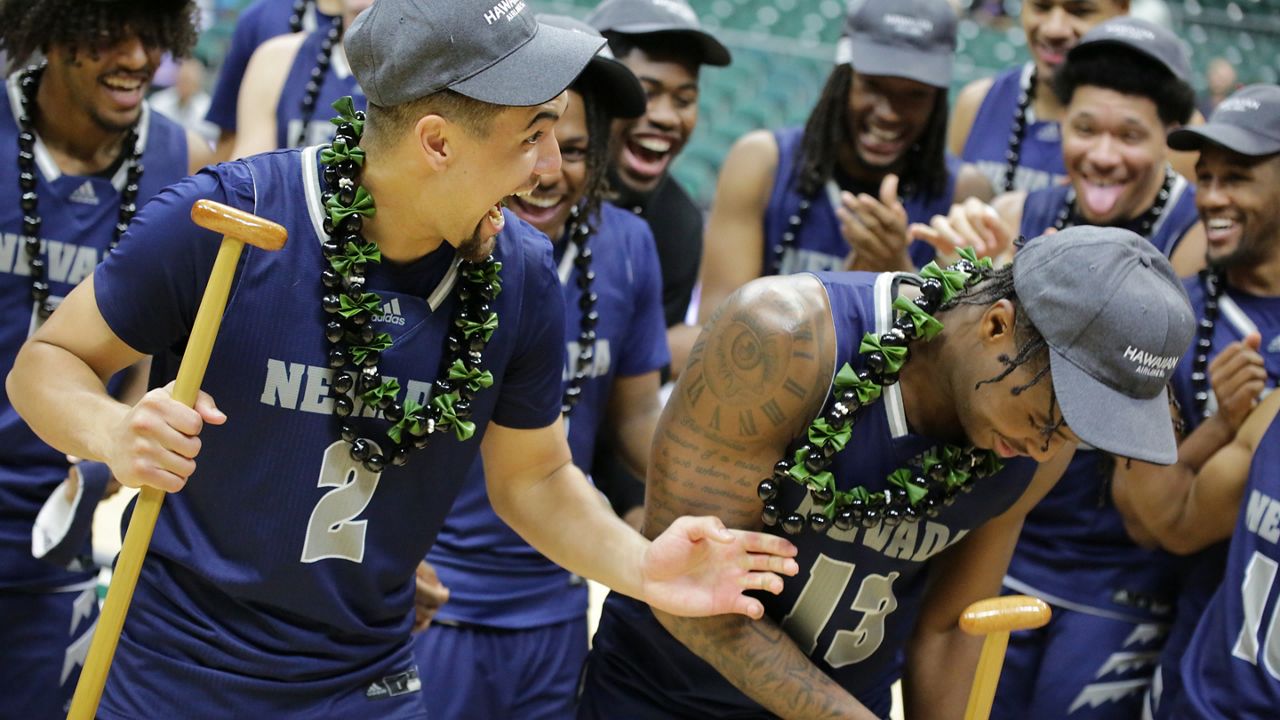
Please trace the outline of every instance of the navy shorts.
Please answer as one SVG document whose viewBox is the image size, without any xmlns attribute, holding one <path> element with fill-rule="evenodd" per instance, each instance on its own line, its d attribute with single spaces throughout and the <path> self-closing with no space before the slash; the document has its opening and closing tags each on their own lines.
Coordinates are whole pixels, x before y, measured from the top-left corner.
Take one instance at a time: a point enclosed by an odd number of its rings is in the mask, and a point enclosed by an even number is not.
<svg viewBox="0 0 1280 720">
<path fill-rule="evenodd" d="M 0 699 L 0 720 L 63 720 L 81 670 L 99 613 L 95 584 L 91 582 L 85 587 L 63 592 L 28 592 L 0 591 Z"/>
</svg>

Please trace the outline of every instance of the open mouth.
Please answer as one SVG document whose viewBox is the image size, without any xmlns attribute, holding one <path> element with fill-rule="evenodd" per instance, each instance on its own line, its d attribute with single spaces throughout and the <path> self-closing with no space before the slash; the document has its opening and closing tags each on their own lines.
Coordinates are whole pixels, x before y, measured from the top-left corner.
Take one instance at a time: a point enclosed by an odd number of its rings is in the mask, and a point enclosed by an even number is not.
<svg viewBox="0 0 1280 720">
<path fill-rule="evenodd" d="M 1212 246 L 1218 247 L 1229 244 L 1238 240 L 1241 234 L 1242 228 L 1241 224 L 1230 218 L 1219 218 L 1207 218 L 1205 224 L 1207 241 Z"/>
<path fill-rule="evenodd" d="M 907 139 L 905 129 L 889 130 L 872 125 L 868 125 L 864 131 L 858 135 L 858 143 L 864 155 L 875 157 L 880 165 L 887 161 L 895 160 L 907 149 Z"/>
<path fill-rule="evenodd" d="M 124 108 L 131 108 L 140 104 L 143 98 L 147 83 L 145 79 L 133 74 L 122 74 L 116 73 L 103 76 L 99 79 L 99 83 L 116 104 Z"/>
<path fill-rule="evenodd" d="M 552 220 L 562 207 L 566 198 L 564 194 L 556 193 L 543 195 L 538 194 L 518 195 L 512 197 L 512 209 L 525 221 L 540 228 Z"/>
<path fill-rule="evenodd" d="M 1050 45 L 1042 43 L 1036 43 L 1034 46 L 1034 53 L 1037 59 L 1048 65 L 1056 67 L 1061 65 L 1065 61 L 1067 53 L 1070 48 L 1066 46 L 1056 45 Z"/>
<path fill-rule="evenodd" d="M 674 154 L 675 143 L 669 138 L 650 135 L 638 135 L 627 138 L 623 148 L 623 161 L 630 173 L 638 177 L 654 179 L 661 176 L 666 170 Z"/>
</svg>

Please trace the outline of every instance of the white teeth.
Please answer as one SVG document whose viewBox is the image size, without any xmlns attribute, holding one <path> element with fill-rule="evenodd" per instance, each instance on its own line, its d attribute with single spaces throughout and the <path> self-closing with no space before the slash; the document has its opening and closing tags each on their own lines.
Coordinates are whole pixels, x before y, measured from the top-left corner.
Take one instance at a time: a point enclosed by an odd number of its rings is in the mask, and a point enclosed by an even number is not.
<svg viewBox="0 0 1280 720">
<path fill-rule="evenodd" d="M 103 79 L 104 84 L 113 89 L 124 91 L 130 91 L 135 90 L 141 87 L 142 83 L 134 79 L 124 79 L 112 77 L 108 77 Z"/>
<path fill-rule="evenodd" d="M 1227 230 L 1233 227 L 1235 223 L 1232 220 L 1219 218 L 1215 218 L 1207 220 L 1207 227 L 1211 230 Z"/>
<path fill-rule="evenodd" d="M 891 132 L 873 127 L 868 128 L 869 133 L 874 138 L 881 141 L 892 142 L 896 141 L 901 138 L 903 132 Z"/>
<path fill-rule="evenodd" d="M 670 151 L 672 143 L 664 139 L 643 137 L 635 139 L 635 143 L 644 149 L 656 153 L 665 153 Z"/>
<path fill-rule="evenodd" d="M 542 209 L 546 209 L 554 207 L 560 204 L 564 200 L 564 195 L 558 195 L 545 197 L 541 197 L 534 195 L 521 196 L 522 201 L 529 205 Z"/>
</svg>

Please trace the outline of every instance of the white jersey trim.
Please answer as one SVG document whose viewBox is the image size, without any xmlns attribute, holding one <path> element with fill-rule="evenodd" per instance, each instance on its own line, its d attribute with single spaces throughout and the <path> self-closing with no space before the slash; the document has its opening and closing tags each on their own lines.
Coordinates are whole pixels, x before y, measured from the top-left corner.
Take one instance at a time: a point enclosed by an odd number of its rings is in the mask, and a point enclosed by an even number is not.
<svg viewBox="0 0 1280 720">
<path fill-rule="evenodd" d="M 878 334 L 886 333 L 893 325 L 893 295 L 900 273 L 882 273 L 877 277 L 874 288 L 875 327 Z M 884 386 L 882 393 L 882 403 L 885 409 L 891 436 L 895 439 L 903 437 L 909 433 L 900 383 Z"/>
</svg>

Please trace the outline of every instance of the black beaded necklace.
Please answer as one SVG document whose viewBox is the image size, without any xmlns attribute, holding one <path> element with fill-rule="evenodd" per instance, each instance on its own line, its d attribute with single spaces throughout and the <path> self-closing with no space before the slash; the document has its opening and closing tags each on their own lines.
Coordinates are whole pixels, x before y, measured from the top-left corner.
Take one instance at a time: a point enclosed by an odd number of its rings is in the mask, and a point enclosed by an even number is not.
<svg viewBox="0 0 1280 720">
<path fill-rule="evenodd" d="M 313 117 L 319 92 L 330 66 L 334 47 L 342 36 L 343 29 L 342 18 L 337 16 L 333 21 L 322 41 L 307 83 L 305 87 L 300 112 L 300 125 L 298 133 L 290 147 L 300 147 L 306 143 L 308 125 Z"/>
<path fill-rule="evenodd" d="M 291 11 L 291 15 L 289 20 L 290 32 L 295 33 L 299 32 L 303 29 L 304 19 L 310 0 L 294 0 Z"/>
<path fill-rule="evenodd" d="M 1155 225 L 1162 216 L 1171 195 L 1176 176 L 1172 168 L 1166 165 L 1164 180 L 1154 202 L 1137 220 L 1135 232 L 1144 238 L 1150 238 Z M 1076 224 L 1077 212 L 1075 191 L 1073 187 L 1068 192 L 1063 205 L 1052 227 L 1060 231 Z"/>
<path fill-rule="evenodd" d="M 1020 164 L 1021 147 L 1025 137 L 1028 111 L 1030 107 L 1037 76 L 1037 71 L 1033 63 L 1030 72 L 1025 74 L 1020 84 L 1020 90 L 1015 113 L 1011 126 L 1006 157 L 1006 165 L 1002 191 L 1007 192 L 1013 190 L 1016 177 L 1016 172 Z"/>
<path fill-rule="evenodd" d="M 1215 326 L 1220 313 L 1219 304 L 1223 289 L 1224 280 L 1219 268 L 1211 266 L 1199 272 L 1200 280 L 1205 286 L 1204 315 L 1199 321 L 1195 354 L 1193 358 L 1191 379 L 1193 384 L 1194 412 L 1196 418 L 1205 419 L 1211 414 L 1208 407 L 1210 388 L 1207 371 L 1208 355 L 1212 348 Z"/>
<path fill-rule="evenodd" d="M 460 261 L 458 268 L 458 295 L 441 363 L 441 376 L 434 382 L 432 395 L 426 407 L 408 399 L 399 402 L 400 386 L 396 380 L 383 379 L 377 367 L 382 353 L 394 344 L 390 334 L 374 332 L 370 321 L 383 305 L 379 294 L 366 290 L 366 266 L 382 260 L 377 246 L 362 236 L 363 218 L 376 214 L 372 196 L 357 182 L 366 157 L 359 143 L 365 119 L 363 112 L 356 111 L 351 97 L 344 97 L 332 105 L 339 113 L 333 142 L 321 151 L 325 216 L 322 250 L 327 266 L 320 275 L 324 289 L 322 307 L 329 317 L 324 332 L 331 346 L 327 363 L 335 372 L 330 389 L 341 438 L 350 444 L 350 455 L 372 473 L 381 471 L 387 463 L 400 467 L 407 463 L 410 450 L 425 448 L 434 433 L 452 430 L 460 442 L 471 438 L 476 428 L 470 419 L 473 396 L 493 383 L 492 374 L 483 368 L 483 350 L 498 325 L 498 317 L 489 305 L 501 292 L 500 263 L 491 256 L 480 262 Z M 389 452 L 381 452 L 372 440 L 360 436 L 347 419 L 353 414 L 357 395 L 365 405 L 380 409 L 392 426 L 385 432 L 391 443 Z"/>
<path fill-rule="evenodd" d="M 918 339 L 928 341 L 942 331 L 942 324 L 933 316 L 963 291 L 979 283 L 992 266 L 989 258 L 978 260 L 971 249 L 960 249 L 961 260 L 945 271 L 932 261 L 921 270 L 919 278 L 911 279 L 921 288 L 921 296 L 913 301 L 899 296 L 892 305 L 898 312 L 891 329 L 883 334 L 865 333 L 859 348 L 866 366 L 855 372 L 847 362 L 834 379 L 832 396 L 823 412 L 775 466 L 773 476 L 760 481 L 757 491 L 764 504 L 761 520 L 770 527 L 780 523 L 787 534 L 797 534 L 807 528 L 823 534 L 833 525 L 842 532 L 858 525 L 868 529 L 881 524 L 891 527 L 937 516 L 942 507 L 951 505 L 959 492 L 971 492 L 974 481 L 996 474 L 1003 464 L 992 451 L 949 445 L 931 448 L 910 464 L 887 476 L 892 488 L 872 493 L 862 486 L 846 491 L 837 489 L 834 476 L 827 470 L 834 458 L 849 442 L 857 414 L 880 398 L 883 388 L 898 382 L 900 369 L 909 358 L 909 342 Z M 775 501 L 783 481 L 792 481 L 807 488 L 816 508 L 806 516 L 795 510 L 784 515 Z"/>
<path fill-rule="evenodd" d="M 37 312 L 41 318 L 47 318 L 54 310 L 48 299 L 51 290 L 46 277 L 45 261 L 41 256 L 41 242 L 39 238 L 42 220 L 38 213 L 37 170 L 35 159 L 35 147 L 34 112 L 36 108 L 36 95 L 45 66 L 28 67 L 19 77 L 18 81 L 22 100 L 18 121 L 19 126 L 17 159 L 19 174 L 20 203 L 23 210 L 23 246 L 32 282 L 30 297 L 37 305 Z M 121 192 L 118 219 L 107 252 L 113 251 L 137 210 L 136 201 L 143 169 L 138 148 L 136 125 L 126 131 L 121 143 L 121 152 L 126 170 L 126 184 Z"/>
<path fill-rule="evenodd" d="M 574 205 L 570 211 L 570 220 L 565 234 L 577 249 L 573 262 L 578 272 L 576 283 L 581 291 L 579 306 L 581 314 L 579 324 L 578 351 L 574 371 L 564 391 L 562 402 L 562 414 L 568 416 L 580 401 L 583 383 L 587 377 L 594 358 L 594 348 L 599 315 L 595 308 L 598 298 L 592 287 L 595 275 L 591 268 L 593 251 L 587 246 L 592 230 L 585 218 L 580 218 L 579 206 Z"/>
</svg>

